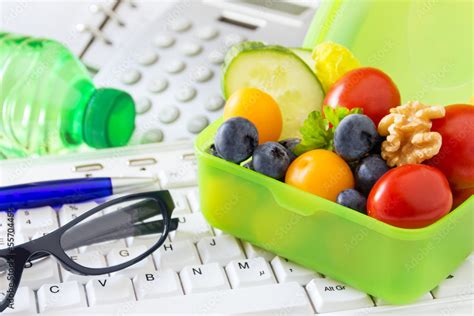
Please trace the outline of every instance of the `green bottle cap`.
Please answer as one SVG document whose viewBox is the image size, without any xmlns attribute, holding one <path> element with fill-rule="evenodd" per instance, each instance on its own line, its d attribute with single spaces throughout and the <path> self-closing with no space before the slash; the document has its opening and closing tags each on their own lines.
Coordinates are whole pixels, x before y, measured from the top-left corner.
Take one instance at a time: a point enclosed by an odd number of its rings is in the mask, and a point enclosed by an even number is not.
<svg viewBox="0 0 474 316">
<path fill-rule="evenodd" d="M 97 89 L 90 99 L 85 110 L 83 125 L 83 134 L 85 143 L 94 148 L 104 148 L 122 146 L 127 144 L 135 128 L 135 105 L 131 96 L 126 92 L 114 89 L 106 88 L 101 89 Z"/>
</svg>

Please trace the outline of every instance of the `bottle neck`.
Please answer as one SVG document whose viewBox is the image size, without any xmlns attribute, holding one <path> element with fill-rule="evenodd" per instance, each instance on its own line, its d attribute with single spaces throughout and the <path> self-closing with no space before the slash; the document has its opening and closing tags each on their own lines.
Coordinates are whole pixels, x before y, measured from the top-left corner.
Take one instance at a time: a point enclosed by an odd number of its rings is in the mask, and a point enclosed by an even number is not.
<svg viewBox="0 0 474 316">
<path fill-rule="evenodd" d="M 85 110 L 83 124 L 83 139 L 86 144 L 94 148 L 104 148 L 122 146 L 127 144 L 133 132 L 135 125 L 135 106 L 132 97 L 124 91 L 108 88 L 102 88 L 96 90 L 90 99 Z"/>
</svg>

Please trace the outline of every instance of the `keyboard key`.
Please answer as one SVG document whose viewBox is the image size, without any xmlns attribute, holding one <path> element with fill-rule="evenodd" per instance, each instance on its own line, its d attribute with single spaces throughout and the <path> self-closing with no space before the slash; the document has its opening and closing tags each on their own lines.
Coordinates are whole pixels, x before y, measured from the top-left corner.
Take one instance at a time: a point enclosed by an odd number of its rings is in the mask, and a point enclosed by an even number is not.
<svg viewBox="0 0 474 316">
<path fill-rule="evenodd" d="M 367 307 L 371 307 L 374 305 L 370 297 L 366 294 L 341 283 L 335 281 L 327 278 L 318 278 L 313 280 L 305 287 L 314 305 L 317 312 L 322 313 L 333 312 Z"/>
<path fill-rule="evenodd" d="M 123 263 L 128 262 L 133 259 L 146 252 L 149 248 L 142 246 L 125 248 L 118 249 L 114 249 L 109 252 L 106 257 L 109 266 L 115 266 Z M 133 277 L 143 270 L 153 270 L 154 268 L 153 262 L 151 261 L 151 257 L 147 257 L 135 264 L 125 269 L 120 270 L 111 274 L 116 275 L 125 275 Z"/>
<path fill-rule="evenodd" d="M 44 284 L 52 283 L 56 283 L 60 282 L 57 262 L 52 258 L 45 258 L 32 262 L 27 262 L 25 266 L 21 280 L 21 286 L 26 286 L 31 288 L 34 290 L 38 289 Z"/>
<path fill-rule="evenodd" d="M 138 63 L 144 66 L 149 66 L 154 64 L 158 60 L 158 56 L 153 50 L 149 49 L 150 50 L 146 50 L 138 55 L 137 58 L 136 57 Z"/>
<path fill-rule="evenodd" d="M 7 314 L 14 314 L 29 315 L 36 314 L 36 304 L 34 292 L 30 288 L 26 287 L 19 287 L 15 295 L 14 301 L 13 308 L 9 307 L 1 313 Z M 4 297 L 4 293 L 0 293 L 0 298 Z"/>
<path fill-rule="evenodd" d="M 176 167 L 168 168 L 166 170 L 162 170 L 159 174 L 160 182 L 164 189 L 169 189 L 196 185 L 197 181 L 197 172 L 195 163 L 191 162 L 187 162 L 183 161 L 183 162 L 178 163 Z"/>
<path fill-rule="evenodd" d="M 77 165 L 72 169 L 74 172 L 81 173 L 86 173 L 86 175 L 90 174 L 89 172 L 99 171 L 104 169 L 104 167 L 102 164 L 98 163 L 87 163 L 85 164 Z"/>
<path fill-rule="evenodd" d="M 122 83 L 128 85 L 132 85 L 138 82 L 141 78 L 141 74 L 138 70 L 132 69 L 128 69 L 121 75 L 120 79 Z"/>
<path fill-rule="evenodd" d="M 219 263 L 222 267 L 226 265 L 233 260 L 238 260 L 245 259 L 245 256 L 239 244 L 235 238 L 231 236 L 225 235 L 214 237 L 207 237 L 202 239 L 197 243 L 197 247 L 202 259 L 203 263 L 205 264 L 213 262 Z"/>
<path fill-rule="evenodd" d="M 175 44 L 175 39 L 171 36 L 166 34 L 160 34 L 156 36 L 153 41 L 154 45 L 160 48 L 168 48 Z"/>
<path fill-rule="evenodd" d="M 98 204 L 94 202 L 85 202 L 87 203 L 70 204 L 64 205 L 60 208 L 59 213 L 58 212 L 59 216 L 60 225 L 63 226 L 72 220 L 80 216 L 81 215 L 97 206 L 98 206 Z"/>
<path fill-rule="evenodd" d="M 60 311 L 75 308 L 87 307 L 85 296 L 84 288 L 76 282 L 64 282 L 66 283 L 50 284 L 46 284 L 40 287 L 37 293 L 38 304 L 40 313 L 50 311 Z"/>
<path fill-rule="evenodd" d="M 289 282 L 296 282 L 301 285 L 305 285 L 313 279 L 316 278 L 321 278 L 321 275 L 318 273 L 305 268 L 287 260 L 287 259 L 276 256 L 271 262 L 274 271 L 277 278 L 278 282 L 282 283 Z"/>
<path fill-rule="evenodd" d="M 229 289 L 230 287 L 228 283 L 227 278 L 222 267 L 217 263 L 208 264 L 196 266 L 189 266 L 184 268 L 180 273 L 180 275 L 184 290 L 186 294 L 190 294 Z"/>
<path fill-rule="evenodd" d="M 193 70 L 192 75 L 191 75 L 194 81 L 199 82 L 205 82 L 209 80 L 213 77 L 213 73 L 214 74 L 212 70 L 205 66 L 199 66 Z"/>
<path fill-rule="evenodd" d="M 269 284 L 276 283 L 275 279 L 271 270 L 267 262 L 262 258 L 253 258 L 255 259 L 239 260 L 231 261 L 226 267 L 226 271 L 232 288 L 248 287 Z"/>
<path fill-rule="evenodd" d="M 428 292 L 423 295 L 423 296 L 419 298 L 414 302 L 411 304 L 415 304 L 424 302 L 428 301 L 433 300 L 433 297 L 430 292 Z M 375 304 L 378 306 L 385 306 L 392 305 L 387 302 L 383 300 L 378 298 L 374 298 Z"/>
<path fill-rule="evenodd" d="M 432 291 L 435 298 L 443 298 L 456 296 L 460 296 L 470 294 L 474 294 L 474 261 L 470 260 L 466 260 L 462 265 L 437 287 Z"/>
<path fill-rule="evenodd" d="M 209 120 L 206 116 L 202 115 L 196 115 L 192 117 L 191 117 L 187 123 L 187 129 L 190 133 L 194 134 L 198 134 L 199 133 L 206 128 L 209 124 Z"/>
<path fill-rule="evenodd" d="M 140 97 L 142 98 L 138 98 L 135 103 L 135 109 L 137 114 L 143 114 L 147 112 L 151 109 L 152 105 L 152 103 L 150 99 L 146 97 Z"/>
<path fill-rule="evenodd" d="M 181 72 L 185 69 L 186 65 L 183 61 L 178 60 L 174 60 L 169 62 L 168 62 L 165 67 L 165 71 L 171 74 L 176 74 Z"/>
<path fill-rule="evenodd" d="M 149 235 L 144 235 L 140 236 L 130 237 L 126 239 L 128 247 L 131 247 L 144 246 L 148 249 L 155 245 L 159 240 L 161 238 L 162 234 L 151 234 Z"/>
<path fill-rule="evenodd" d="M 208 60 L 212 63 L 218 65 L 222 64 L 224 62 L 225 56 L 223 53 L 217 50 L 213 51 L 208 55 Z"/>
<path fill-rule="evenodd" d="M 142 145 L 143 144 L 156 143 L 162 142 L 164 138 L 164 134 L 163 134 L 162 130 L 156 128 L 148 131 L 144 134 L 141 140 Z"/>
<path fill-rule="evenodd" d="M 177 120 L 180 114 L 180 112 L 178 108 L 174 106 L 164 106 L 158 113 L 158 118 L 162 123 L 167 124 L 173 123 L 173 122 Z"/>
<path fill-rule="evenodd" d="M 215 38 L 219 33 L 218 29 L 212 26 L 204 26 L 197 30 L 196 34 L 199 39 L 206 40 L 211 40 Z"/>
<path fill-rule="evenodd" d="M 51 232 L 49 231 L 45 231 L 37 230 L 35 234 L 32 237 L 31 235 L 31 240 L 37 239 L 45 236 L 49 234 Z M 72 251 L 77 251 L 75 250 L 69 250 Z"/>
<path fill-rule="evenodd" d="M 124 239 L 120 239 L 120 240 L 109 241 L 90 245 L 81 247 L 79 248 L 79 252 L 82 253 L 88 252 L 97 251 L 103 255 L 107 255 L 112 249 L 122 248 L 126 247 L 126 244 Z"/>
<path fill-rule="evenodd" d="M 192 23 L 189 19 L 183 18 L 177 18 L 179 19 L 175 19 L 169 24 L 169 28 L 173 31 L 178 32 L 182 32 L 186 31 L 191 28 L 192 24 Z"/>
<path fill-rule="evenodd" d="M 180 50 L 185 56 L 189 56 L 189 57 L 198 55 L 202 50 L 202 46 L 201 46 L 198 44 L 190 42 L 188 42 L 181 45 Z"/>
<path fill-rule="evenodd" d="M 93 251 L 89 252 L 83 253 L 78 254 L 70 255 L 70 258 L 78 264 L 85 267 L 92 268 L 103 268 L 107 267 L 105 256 L 97 251 Z M 76 281 L 82 284 L 85 284 L 92 278 L 89 276 L 80 275 L 62 268 L 61 269 L 63 281 Z M 94 277 L 99 277 L 98 275 Z"/>
<path fill-rule="evenodd" d="M 170 233 L 171 242 L 172 241 L 190 240 L 195 243 L 201 239 L 205 237 L 212 237 L 212 233 L 211 229 L 209 225 L 201 213 L 193 213 L 190 214 L 178 216 L 173 215 L 173 217 L 177 217 L 179 221 L 178 229 Z"/>
<path fill-rule="evenodd" d="M 196 89 L 190 86 L 185 85 L 177 89 L 175 93 L 175 97 L 177 101 L 182 102 L 186 102 L 190 101 L 195 98 L 195 97 L 197 93 Z"/>
<path fill-rule="evenodd" d="M 155 93 L 159 93 L 165 91 L 168 86 L 168 81 L 164 78 L 157 77 L 159 78 L 154 78 L 154 79 L 150 81 L 147 88 L 149 92 Z"/>
<path fill-rule="evenodd" d="M 241 314 L 280 315 L 312 315 L 314 312 L 305 292 L 303 288 L 296 283 L 286 283 L 284 284 L 275 284 L 256 287 L 238 289 L 178 296 L 149 300 L 145 300 L 133 305 L 133 314 L 137 314 L 150 313 L 150 311 L 166 311 L 167 314 L 175 313 L 186 314 L 217 314 L 234 315 Z M 98 314 L 111 313 L 111 308 L 97 308 L 82 309 L 83 313 L 87 313 L 93 315 Z"/>
<path fill-rule="evenodd" d="M 215 96 L 210 97 L 204 105 L 205 109 L 212 112 L 217 111 L 224 107 L 225 103 L 225 100 L 219 95 L 215 95 Z"/>
<path fill-rule="evenodd" d="M 151 157 L 145 157 L 143 158 L 129 159 L 127 163 L 129 166 L 136 167 L 143 167 L 153 165 L 157 163 L 157 161 L 155 158 Z"/>
<path fill-rule="evenodd" d="M 36 232 L 40 230 L 43 232 L 50 232 L 58 228 L 57 216 L 55 210 L 50 207 L 41 207 L 37 208 L 18 210 L 15 215 L 15 231 L 23 234 L 30 239 Z"/>
<path fill-rule="evenodd" d="M 130 279 L 124 276 L 115 276 L 108 278 L 102 278 L 90 280 L 86 285 L 86 289 L 90 307 L 91 306 L 103 305 L 107 304 L 118 303 L 134 300 L 135 298 L 134 291 L 132 283 Z"/>
<path fill-rule="evenodd" d="M 197 265 L 201 264 L 196 248 L 192 242 L 188 240 L 169 243 L 164 243 L 157 251 L 153 253 L 156 265 L 159 271 L 163 271 L 167 269 L 171 269 L 177 272 L 181 270 L 186 266 Z"/>
<path fill-rule="evenodd" d="M 139 300 L 153 298 L 159 298 L 169 296 L 174 296 L 183 295 L 183 292 L 180 281 L 176 272 L 170 269 L 165 269 L 158 272 L 154 271 L 139 273 L 133 280 L 137 296 Z"/>
<path fill-rule="evenodd" d="M 171 195 L 172 195 L 175 206 L 175 209 L 173 210 L 173 214 L 182 215 L 188 214 L 191 213 L 186 197 L 183 193 L 175 191 L 171 191 Z"/>
<path fill-rule="evenodd" d="M 243 247 L 248 258 L 254 258 L 261 257 L 270 262 L 275 256 L 274 254 L 267 251 L 250 243 L 246 241 L 242 241 Z"/>
</svg>

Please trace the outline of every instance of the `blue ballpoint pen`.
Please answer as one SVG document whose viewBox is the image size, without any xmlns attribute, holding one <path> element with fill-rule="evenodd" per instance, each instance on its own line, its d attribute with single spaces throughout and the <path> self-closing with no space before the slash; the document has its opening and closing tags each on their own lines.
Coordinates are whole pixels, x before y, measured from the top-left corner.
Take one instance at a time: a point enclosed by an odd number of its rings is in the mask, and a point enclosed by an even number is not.
<svg viewBox="0 0 474 316">
<path fill-rule="evenodd" d="M 123 178 L 91 178 L 69 179 L 22 184 L 12 186 L 0 187 L 0 211 L 13 210 L 46 206 L 57 206 L 65 204 L 83 202 L 101 198 L 154 184 L 157 180 L 153 178 L 141 178 L 125 177 Z"/>
</svg>

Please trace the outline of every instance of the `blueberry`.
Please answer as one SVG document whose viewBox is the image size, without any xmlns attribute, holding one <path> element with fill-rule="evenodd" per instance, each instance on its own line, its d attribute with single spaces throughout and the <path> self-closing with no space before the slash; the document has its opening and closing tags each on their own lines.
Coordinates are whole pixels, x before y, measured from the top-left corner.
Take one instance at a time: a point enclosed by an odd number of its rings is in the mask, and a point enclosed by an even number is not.
<svg viewBox="0 0 474 316">
<path fill-rule="evenodd" d="M 215 145 L 217 153 L 226 160 L 236 163 L 240 163 L 250 157 L 258 144 L 258 133 L 254 124 L 245 118 L 239 117 L 234 117 L 224 122 L 218 129 L 215 139 Z"/>
<path fill-rule="evenodd" d="M 387 172 L 389 168 L 384 160 L 378 155 L 370 155 L 362 160 L 356 168 L 354 173 L 355 175 L 356 187 L 359 191 L 367 196 L 372 188 L 379 178 Z"/>
<path fill-rule="evenodd" d="M 365 197 L 360 193 L 356 190 L 352 189 L 348 189 L 343 191 L 338 194 L 336 201 L 339 204 L 344 206 L 355 210 L 361 213 L 366 213 L 366 205 L 367 201 Z"/>
<path fill-rule="evenodd" d="M 352 161 L 360 159 L 370 152 L 376 143 L 379 135 L 373 122 L 368 116 L 360 114 L 353 114 L 345 117 L 336 129 L 334 137 L 334 146 L 337 154 L 347 161 Z"/>
<path fill-rule="evenodd" d="M 252 163 L 254 170 L 258 172 L 266 175 L 275 179 L 281 179 L 284 177 L 290 163 L 290 158 L 285 147 L 277 142 L 268 142 L 258 146 L 253 154 Z"/>
<path fill-rule="evenodd" d="M 297 138 L 290 138 L 288 139 L 287 139 L 279 141 L 280 144 L 284 146 L 287 151 L 290 158 L 290 163 L 298 157 L 293 153 L 293 148 L 301 142 L 301 139 Z"/>
</svg>

